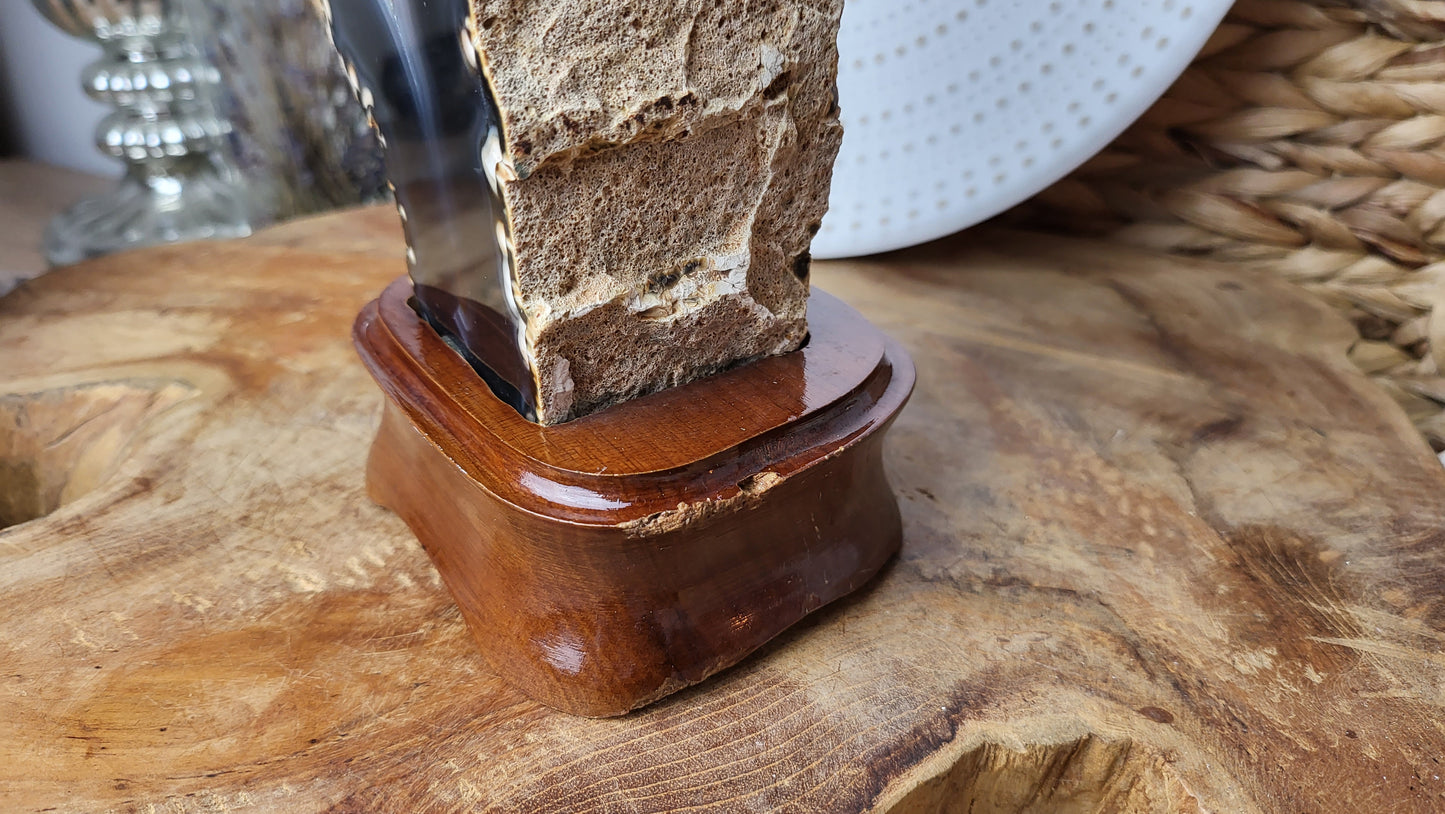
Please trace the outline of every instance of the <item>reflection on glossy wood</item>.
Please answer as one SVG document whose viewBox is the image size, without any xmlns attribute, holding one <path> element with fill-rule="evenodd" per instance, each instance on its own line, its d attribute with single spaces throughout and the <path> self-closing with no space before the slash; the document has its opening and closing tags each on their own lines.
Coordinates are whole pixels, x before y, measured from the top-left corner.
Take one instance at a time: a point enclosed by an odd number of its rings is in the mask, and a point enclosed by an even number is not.
<svg viewBox="0 0 1445 814">
<path fill-rule="evenodd" d="M 697 682 L 736 662 L 813 610 L 862 586 L 898 548 L 899 514 L 882 469 L 882 437 L 912 390 L 913 369 L 906 355 L 852 310 L 824 292 L 813 295 L 808 347 L 628 402 L 566 424 L 545 427 L 529 422 L 491 393 L 479 376 L 408 307 L 409 282 L 401 278 L 359 316 L 355 330 L 357 347 L 390 400 L 368 463 L 368 484 L 376 500 L 398 512 L 416 532 L 454 596 L 485 656 L 503 679 L 556 708 L 589 716 L 618 715 Z"/>
</svg>

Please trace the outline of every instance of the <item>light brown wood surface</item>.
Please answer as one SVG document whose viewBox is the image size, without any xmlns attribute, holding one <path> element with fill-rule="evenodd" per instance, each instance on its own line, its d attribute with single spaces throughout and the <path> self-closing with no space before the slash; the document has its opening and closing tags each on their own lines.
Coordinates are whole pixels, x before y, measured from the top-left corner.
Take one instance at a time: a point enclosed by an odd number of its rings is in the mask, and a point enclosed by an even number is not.
<svg viewBox="0 0 1445 814">
<path fill-rule="evenodd" d="M 814 279 L 902 341 L 919 365 L 916 395 L 890 434 L 886 462 L 905 517 L 903 551 L 869 589 L 815 615 L 734 668 L 639 713 L 608 721 L 573 718 L 528 701 L 490 675 L 434 571 L 400 520 L 365 499 L 362 469 L 382 400 L 348 344 L 351 319 L 401 268 L 394 214 L 376 209 L 289 225 L 246 242 L 151 249 L 48 274 L 0 302 L 0 473 L 14 519 L 64 505 L 0 533 L 0 809 L 65 810 L 902 811 L 1440 811 L 1445 692 L 1445 473 L 1400 412 L 1345 362 L 1350 326 L 1285 285 L 1238 270 L 988 229 L 868 263 L 818 263 Z"/>
</svg>

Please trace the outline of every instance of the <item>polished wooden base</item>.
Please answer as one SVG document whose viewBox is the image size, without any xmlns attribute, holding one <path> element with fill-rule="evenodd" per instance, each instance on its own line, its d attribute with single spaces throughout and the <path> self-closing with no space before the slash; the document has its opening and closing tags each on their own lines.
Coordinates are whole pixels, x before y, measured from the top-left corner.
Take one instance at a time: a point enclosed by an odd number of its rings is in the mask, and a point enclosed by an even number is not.
<svg viewBox="0 0 1445 814">
<path fill-rule="evenodd" d="M 367 466 L 372 498 L 402 515 L 427 550 L 493 668 L 502 678 L 543 703 L 588 717 L 618 715 L 667 695 L 732 665 L 813 610 L 856 589 L 874 575 L 900 545 L 900 515 L 882 468 L 882 436 L 911 393 L 915 373 L 906 353 L 849 307 L 820 291 L 810 301 L 811 339 L 805 348 L 628 402 L 565 424 L 541 428 L 495 398 L 481 379 L 408 305 L 410 285 L 403 277 L 360 313 L 354 331 L 357 348 L 389 400 Z"/>
</svg>

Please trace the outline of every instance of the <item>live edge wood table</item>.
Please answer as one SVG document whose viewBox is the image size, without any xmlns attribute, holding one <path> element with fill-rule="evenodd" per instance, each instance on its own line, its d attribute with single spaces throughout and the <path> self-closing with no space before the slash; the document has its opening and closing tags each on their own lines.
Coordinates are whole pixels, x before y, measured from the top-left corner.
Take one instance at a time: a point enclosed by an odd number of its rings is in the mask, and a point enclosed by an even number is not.
<svg viewBox="0 0 1445 814">
<path fill-rule="evenodd" d="M 868 590 L 816 614 L 733 669 L 641 712 L 609 721 L 569 717 L 527 700 L 490 674 L 425 556 L 402 522 L 365 498 L 362 468 L 383 400 L 349 345 L 352 317 L 401 270 L 394 213 L 369 209 L 288 225 L 245 241 L 136 252 L 50 273 L 0 301 L 0 628 L 0 810 L 96 810 L 897 811 L 1437 811 L 1445 809 L 1445 471 L 1398 410 L 1343 358 L 1352 331 L 1326 307 L 1246 270 L 1148 256 L 1109 246 L 984 230 L 868 262 L 816 264 L 815 280 L 902 341 L 918 363 L 918 390 L 889 437 L 887 467 L 905 516 L 903 551 Z"/>
</svg>

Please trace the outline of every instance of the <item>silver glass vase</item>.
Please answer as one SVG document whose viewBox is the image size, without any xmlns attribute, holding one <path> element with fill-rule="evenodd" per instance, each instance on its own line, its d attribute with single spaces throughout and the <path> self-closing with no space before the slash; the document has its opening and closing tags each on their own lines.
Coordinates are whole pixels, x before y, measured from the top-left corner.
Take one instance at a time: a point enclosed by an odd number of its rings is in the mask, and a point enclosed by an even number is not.
<svg viewBox="0 0 1445 814">
<path fill-rule="evenodd" d="M 97 127 L 98 148 L 125 163 L 125 175 L 117 187 L 98 197 L 83 201 L 52 220 L 45 239 L 45 253 L 52 264 L 64 264 L 130 247 L 196 239 L 242 236 L 250 232 L 247 197 L 227 157 L 226 142 L 231 125 L 217 113 L 213 94 L 219 79 L 216 69 L 203 60 L 190 35 L 195 16 L 189 9 L 191 0 L 32 0 L 43 16 L 68 33 L 100 43 L 104 55 L 83 72 L 84 89 L 92 98 L 117 108 Z"/>
</svg>

